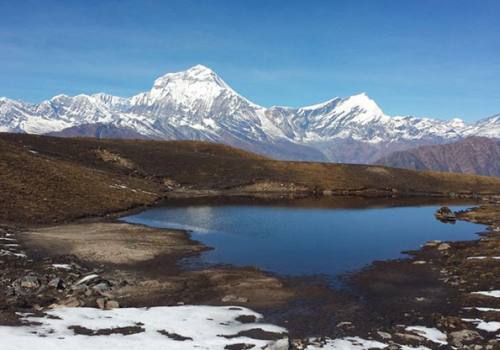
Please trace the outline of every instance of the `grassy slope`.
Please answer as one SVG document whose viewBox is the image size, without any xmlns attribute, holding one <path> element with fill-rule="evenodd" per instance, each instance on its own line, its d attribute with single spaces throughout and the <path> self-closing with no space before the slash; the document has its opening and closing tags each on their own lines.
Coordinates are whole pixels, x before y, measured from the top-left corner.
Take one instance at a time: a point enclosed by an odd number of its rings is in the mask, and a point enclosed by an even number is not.
<svg viewBox="0 0 500 350">
<path fill-rule="evenodd" d="M 75 218 L 92 215 L 98 215 L 131 207 L 146 203 L 152 202 L 159 197 L 159 186 L 153 185 L 141 179 L 130 178 L 126 176 L 104 172 L 72 163 L 34 154 L 23 148 L 10 145 L 0 139 L 0 222 L 35 223 L 43 223 Z M 124 185 L 129 188 L 117 188 L 117 185 Z"/>
<path fill-rule="evenodd" d="M 290 182 L 321 190 L 394 189 L 404 193 L 420 192 L 431 193 L 466 192 L 500 192 L 500 179 L 468 175 L 428 172 L 416 172 L 411 170 L 387 168 L 377 166 L 277 161 L 226 146 L 201 142 L 181 141 L 162 142 L 158 141 L 71 139 L 15 134 L 0 134 L 0 194 L 7 204 L 0 207 L 0 220 L 32 220 L 42 222 L 88 215 L 94 215 L 151 202 L 161 194 L 164 179 L 169 178 L 185 186 L 201 189 L 222 189 L 245 185 L 260 181 Z M 104 161 L 95 150 L 104 150 L 123 161 Z M 113 189 L 114 184 L 126 185 L 128 189 Z M 156 196 L 141 191 L 154 192 Z"/>
</svg>

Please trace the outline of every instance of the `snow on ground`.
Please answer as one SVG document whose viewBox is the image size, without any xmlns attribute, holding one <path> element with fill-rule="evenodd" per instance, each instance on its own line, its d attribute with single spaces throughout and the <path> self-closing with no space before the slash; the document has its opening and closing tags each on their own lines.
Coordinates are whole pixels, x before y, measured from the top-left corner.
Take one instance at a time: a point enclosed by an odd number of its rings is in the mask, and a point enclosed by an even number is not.
<svg viewBox="0 0 500 350">
<path fill-rule="evenodd" d="M 243 323 L 237 319 L 241 316 L 252 316 L 258 321 L 262 316 L 246 308 L 236 307 L 192 306 L 175 306 L 169 307 L 135 308 L 122 308 L 105 311 L 93 308 L 62 308 L 49 311 L 47 316 L 37 317 L 30 315 L 23 315 L 23 320 L 33 324 L 19 327 L 0 326 L 1 350 L 37 349 L 108 350 L 118 349 L 122 350 L 191 349 L 203 349 L 208 350 L 223 349 L 230 344 L 244 344 L 253 345 L 252 349 L 266 349 L 270 350 L 287 349 L 288 343 L 284 329 L 277 326 L 255 322 Z M 123 327 L 129 327 L 133 334 L 112 333 L 105 336 L 94 332 L 109 330 Z M 94 333 L 93 335 L 75 334 L 75 326 L 81 330 Z M 277 340 L 265 340 L 270 333 L 277 336 Z M 271 332 L 262 336 L 259 331 Z"/>
<path fill-rule="evenodd" d="M 0 257 L 3 256 L 14 256 L 18 258 L 25 258 L 27 257 L 25 253 L 21 250 L 20 251 L 20 246 L 15 238 L 13 238 L 13 235 L 9 233 L 5 233 L 3 237 L 0 237 Z"/>
<path fill-rule="evenodd" d="M 27 257 L 26 254 L 22 253 L 18 253 L 14 252 L 8 250 L 0 249 L 0 256 L 6 256 L 10 255 L 11 256 L 15 256 L 19 258 L 25 258 Z"/>
<path fill-rule="evenodd" d="M 500 260 L 500 256 L 486 257 L 488 256 L 474 256 L 472 257 L 467 257 L 467 260 L 480 260 L 489 259 Z"/>
<path fill-rule="evenodd" d="M 465 319 L 461 319 L 465 322 L 470 322 L 476 324 L 476 328 L 489 332 L 496 332 L 500 330 L 500 322 L 495 321 L 491 321 L 489 322 L 479 319 L 471 319 L 463 318 Z"/>
<path fill-rule="evenodd" d="M 480 307 L 464 307 L 465 310 L 470 310 L 475 309 L 481 312 L 500 312 L 500 309 L 498 308 Z"/>
<path fill-rule="evenodd" d="M 420 326 L 409 326 L 411 327 L 406 327 L 406 330 L 409 331 L 413 332 L 435 343 L 440 344 L 447 345 L 447 340 L 446 342 L 447 337 L 444 333 L 435 328 L 431 328 Z"/>
<path fill-rule="evenodd" d="M 92 275 L 88 275 L 80 279 L 80 280 L 75 283 L 75 287 L 76 286 L 89 281 L 99 277 L 99 275 L 95 274 L 90 274 Z"/>
<path fill-rule="evenodd" d="M 483 291 L 473 292 L 470 294 L 475 294 L 487 296 L 498 298 L 500 298 L 500 290 L 493 290 L 491 291 Z"/>
<path fill-rule="evenodd" d="M 348 337 L 341 339 L 327 339 L 325 344 L 319 345 L 308 345 L 305 350 L 356 350 L 379 349 L 384 349 L 388 345 L 377 341 L 370 340 L 366 340 L 358 337 Z"/>
<path fill-rule="evenodd" d="M 53 267 L 57 269 L 67 269 L 67 270 L 71 269 L 71 265 L 67 264 L 52 264 L 52 268 Z"/>
</svg>

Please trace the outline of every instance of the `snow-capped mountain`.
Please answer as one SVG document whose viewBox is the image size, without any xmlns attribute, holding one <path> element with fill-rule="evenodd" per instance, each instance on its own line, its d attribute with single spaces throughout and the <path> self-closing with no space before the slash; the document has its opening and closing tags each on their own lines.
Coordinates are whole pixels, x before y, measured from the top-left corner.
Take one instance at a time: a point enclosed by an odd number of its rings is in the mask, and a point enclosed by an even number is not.
<svg viewBox="0 0 500 350">
<path fill-rule="evenodd" d="M 390 152 L 426 144 L 438 144 L 470 136 L 500 137 L 500 114 L 469 125 L 458 119 L 446 121 L 406 116 L 391 117 L 385 114 L 374 101 L 364 93 L 344 98 L 335 98 L 320 104 L 298 108 L 278 107 L 265 108 L 253 103 L 237 93 L 209 68 L 198 65 L 185 71 L 166 74 L 155 81 L 151 90 L 128 98 L 119 97 L 103 94 L 69 96 L 59 95 L 39 104 L 29 104 L 0 97 L 0 131 L 73 136 L 89 136 L 203 140 L 225 143 L 282 159 L 317 160 L 351 162 L 370 162 Z"/>
</svg>

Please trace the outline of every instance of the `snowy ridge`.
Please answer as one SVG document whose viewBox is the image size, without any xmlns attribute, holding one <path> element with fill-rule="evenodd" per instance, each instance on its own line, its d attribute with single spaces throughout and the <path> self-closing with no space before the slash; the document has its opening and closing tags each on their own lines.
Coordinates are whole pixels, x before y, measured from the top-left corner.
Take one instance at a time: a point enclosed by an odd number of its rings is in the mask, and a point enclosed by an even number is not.
<svg viewBox="0 0 500 350">
<path fill-rule="evenodd" d="M 322 103 L 301 108 L 279 107 L 264 108 L 239 95 L 214 72 L 205 66 L 197 65 L 185 71 L 170 73 L 156 79 L 151 90 L 128 98 L 123 98 L 102 93 L 72 96 L 58 95 L 39 104 L 31 104 L 0 97 L 0 131 L 41 134 L 61 132 L 63 136 L 65 129 L 94 124 L 105 124 L 130 129 L 147 138 L 168 140 L 175 139 L 204 140 L 225 143 L 283 159 L 330 160 L 339 161 L 337 147 L 345 145 L 357 150 L 354 155 L 347 155 L 343 161 L 364 162 L 380 157 L 379 153 L 427 143 L 442 143 L 469 136 L 500 137 L 500 114 L 471 124 L 466 124 L 458 119 L 445 121 L 407 116 L 392 117 L 385 114 L 375 102 L 364 93 L 344 98 L 337 97 Z"/>
</svg>

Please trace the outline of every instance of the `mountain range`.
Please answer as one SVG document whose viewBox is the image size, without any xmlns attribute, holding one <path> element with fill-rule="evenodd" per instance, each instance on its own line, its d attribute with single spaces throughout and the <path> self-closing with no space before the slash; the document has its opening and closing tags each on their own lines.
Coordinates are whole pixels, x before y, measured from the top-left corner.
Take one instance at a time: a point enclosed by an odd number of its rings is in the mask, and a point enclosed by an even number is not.
<svg viewBox="0 0 500 350">
<path fill-rule="evenodd" d="M 297 108 L 275 106 L 268 108 L 255 104 L 236 92 L 208 67 L 197 65 L 184 71 L 167 74 L 155 80 L 151 90 L 126 98 L 101 93 L 90 95 L 83 94 L 75 96 L 59 95 L 38 104 L 27 103 L 6 98 L 0 98 L 0 131 L 6 132 L 44 134 L 63 136 L 87 136 L 111 138 L 133 138 L 167 140 L 201 140 L 227 144 L 279 159 L 363 163 L 371 163 L 391 153 L 423 145 L 449 143 L 471 136 L 500 137 L 500 114 L 469 124 L 457 118 L 447 121 L 409 116 L 390 116 L 385 114 L 374 101 L 364 93 L 344 98 L 337 97 L 319 104 Z"/>
</svg>

